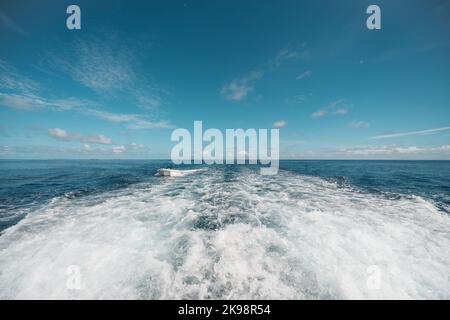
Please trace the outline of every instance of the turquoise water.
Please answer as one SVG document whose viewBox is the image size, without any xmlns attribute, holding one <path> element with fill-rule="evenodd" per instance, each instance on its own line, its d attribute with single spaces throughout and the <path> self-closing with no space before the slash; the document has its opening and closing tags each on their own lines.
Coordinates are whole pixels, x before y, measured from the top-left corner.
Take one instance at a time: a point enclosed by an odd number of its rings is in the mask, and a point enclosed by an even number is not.
<svg viewBox="0 0 450 320">
<path fill-rule="evenodd" d="M 256 166 L 184 166 L 179 169 L 201 169 L 181 177 L 154 177 L 158 168 L 172 167 L 169 161 L 19 161 L 1 160 L 0 168 L 0 298 L 122 298 L 139 299 L 180 298 L 332 299 L 365 298 L 450 298 L 450 161 L 281 161 L 279 175 L 261 176 Z M 78 266 L 81 273 L 81 288 L 74 290 L 67 287 L 67 267 Z M 367 285 L 374 265 L 381 279 L 377 288 Z"/>
</svg>

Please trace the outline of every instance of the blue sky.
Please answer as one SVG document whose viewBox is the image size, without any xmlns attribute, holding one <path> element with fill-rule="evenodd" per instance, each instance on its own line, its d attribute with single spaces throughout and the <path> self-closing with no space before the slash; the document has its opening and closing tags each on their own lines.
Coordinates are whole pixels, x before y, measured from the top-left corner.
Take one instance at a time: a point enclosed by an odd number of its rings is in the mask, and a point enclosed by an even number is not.
<svg viewBox="0 0 450 320">
<path fill-rule="evenodd" d="M 280 128 L 281 157 L 300 159 L 450 159 L 450 2 L 444 1 L 153 1 L 1 1 L 0 9 L 0 158 L 168 158 L 173 144 L 169 136 L 175 128 L 193 128 L 193 120 L 202 120 L 204 128 Z M 79 4 L 82 14 L 82 30 L 66 29 L 66 7 L 71 4 Z M 382 17 L 382 30 L 366 29 L 366 8 L 371 4 L 380 5 Z"/>
</svg>

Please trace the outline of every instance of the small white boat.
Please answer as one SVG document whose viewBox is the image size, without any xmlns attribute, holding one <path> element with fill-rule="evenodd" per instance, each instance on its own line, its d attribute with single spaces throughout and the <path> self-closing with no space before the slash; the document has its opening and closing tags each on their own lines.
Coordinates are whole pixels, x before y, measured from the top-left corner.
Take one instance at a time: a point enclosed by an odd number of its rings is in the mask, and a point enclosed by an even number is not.
<svg viewBox="0 0 450 320">
<path fill-rule="evenodd" d="M 164 168 L 159 168 L 161 169 L 158 169 L 155 175 L 156 176 L 168 176 L 177 177 L 196 172 L 197 170 L 180 170 Z"/>
</svg>

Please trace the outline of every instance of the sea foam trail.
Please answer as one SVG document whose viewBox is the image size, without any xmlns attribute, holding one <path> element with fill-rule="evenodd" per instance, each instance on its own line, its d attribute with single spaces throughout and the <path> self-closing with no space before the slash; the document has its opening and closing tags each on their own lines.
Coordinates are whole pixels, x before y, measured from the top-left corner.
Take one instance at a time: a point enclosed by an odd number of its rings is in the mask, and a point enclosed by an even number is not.
<svg viewBox="0 0 450 320">
<path fill-rule="evenodd" d="M 0 298 L 155 299 L 190 298 L 267 299 L 307 299 L 450 298 L 450 219 L 430 202 L 418 197 L 398 197 L 391 199 L 382 195 L 366 193 L 317 178 L 282 171 L 276 176 L 261 176 L 257 172 L 244 168 L 237 172 L 223 168 L 210 168 L 204 173 L 168 179 L 158 179 L 157 184 L 142 184 L 103 194 L 72 199 L 56 198 L 9 229 L 0 238 Z M 81 285 L 80 290 L 68 287 L 68 266 L 80 267 Z M 369 285 L 374 266 L 379 272 L 378 286 Z"/>
<path fill-rule="evenodd" d="M 156 176 L 168 176 L 177 177 L 184 176 L 190 174 L 196 173 L 197 172 L 204 171 L 204 169 L 199 169 L 185 170 L 181 170 L 165 168 L 162 168 L 158 169 L 155 175 Z"/>
</svg>

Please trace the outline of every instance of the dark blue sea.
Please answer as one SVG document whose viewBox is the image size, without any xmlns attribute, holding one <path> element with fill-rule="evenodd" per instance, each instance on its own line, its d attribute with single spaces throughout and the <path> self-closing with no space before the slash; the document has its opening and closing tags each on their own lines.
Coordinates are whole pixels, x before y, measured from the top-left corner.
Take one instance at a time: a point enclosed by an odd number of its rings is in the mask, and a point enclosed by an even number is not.
<svg viewBox="0 0 450 320">
<path fill-rule="evenodd" d="M 272 176 L 262 176 L 257 166 L 244 165 L 202 166 L 175 166 L 165 160 L 0 160 L 0 298 L 174 299 L 307 299 L 450 298 L 450 161 L 281 161 L 279 174 Z M 155 177 L 159 168 L 195 169 L 180 177 Z M 78 278 L 75 288 L 69 284 L 74 269 Z"/>
</svg>

